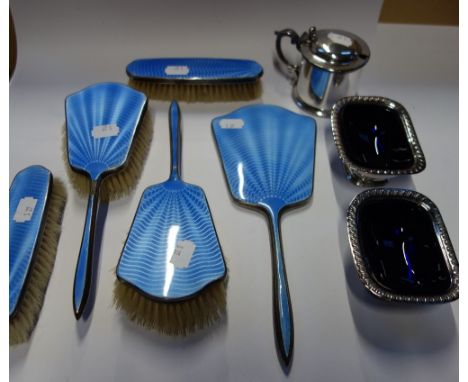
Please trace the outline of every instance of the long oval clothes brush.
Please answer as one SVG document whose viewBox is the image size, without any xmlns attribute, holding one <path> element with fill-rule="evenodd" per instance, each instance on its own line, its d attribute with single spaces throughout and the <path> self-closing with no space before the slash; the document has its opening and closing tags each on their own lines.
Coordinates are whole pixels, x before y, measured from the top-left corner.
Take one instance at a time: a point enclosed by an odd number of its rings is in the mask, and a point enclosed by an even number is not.
<svg viewBox="0 0 468 382">
<path fill-rule="evenodd" d="M 127 66 L 126 71 L 130 79 L 129 84 L 134 87 L 143 91 L 152 99 L 170 100 L 174 99 L 191 102 L 197 101 L 204 102 L 215 102 L 249 100 L 259 98 L 262 92 L 260 78 L 264 72 L 262 66 L 255 61 L 242 59 L 208 58 L 147 58 L 134 60 Z"/>
<path fill-rule="evenodd" d="M 215 118 L 212 122 L 212 127 L 231 194 L 235 200 L 244 205 L 260 209 L 268 216 L 272 249 L 273 281 L 273 297 L 275 332 L 280 355 L 285 366 L 289 368 L 292 358 L 294 338 L 292 309 L 281 240 L 279 220 L 285 209 L 306 201 L 312 195 L 316 128 L 314 119 L 272 105 L 254 105 L 241 108 L 229 114 Z"/>
<path fill-rule="evenodd" d="M 66 202 L 66 191 L 61 181 L 53 178 L 51 172 L 44 167 L 35 165 L 20 171 L 15 177 L 10 187 L 9 200 L 9 311 L 10 315 L 9 326 L 9 341 L 11 346 L 28 340 L 37 322 L 42 306 L 49 280 L 53 269 L 61 228 L 63 212 Z"/>
<path fill-rule="evenodd" d="M 87 302 L 92 281 L 94 244 L 98 206 L 101 197 L 110 199 L 121 196 L 133 188 L 140 175 L 148 150 L 151 137 L 151 128 L 144 118 L 147 107 L 147 97 L 142 93 L 118 83 L 102 83 L 90 86 L 67 97 L 65 105 L 66 113 L 66 152 L 69 165 L 77 175 L 72 177 L 72 183 L 77 187 L 87 186 L 89 197 L 84 231 L 76 269 L 73 293 L 73 307 L 77 320 L 81 317 Z M 86 176 L 89 180 L 83 181 Z"/>
<path fill-rule="evenodd" d="M 180 110 L 175 100 L 170 107 L 171 155 L 171 174 L 166 182 L 148 187 L 143 194 L 117 267 L 114 295 L 116 306 L 126 312 L 130 319 L 146 327 L 171 335 L 185 335 L 201 328 L 206 327 L 218 320 L 225 310 L 225 289 L 226 267 L 204 192 L 200 187 L 183 182 L 180 177 Z"/>
</svg>

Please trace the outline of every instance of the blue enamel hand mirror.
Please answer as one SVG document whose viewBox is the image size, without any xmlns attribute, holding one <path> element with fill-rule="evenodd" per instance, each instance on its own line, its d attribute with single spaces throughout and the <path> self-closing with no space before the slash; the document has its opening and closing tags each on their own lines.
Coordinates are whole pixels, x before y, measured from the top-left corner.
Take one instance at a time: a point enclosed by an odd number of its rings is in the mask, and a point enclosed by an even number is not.
<svg viewBox="0 0 468 382">
<path fill-rule="evenodd" d="M 304 202 L 312 196 L 316 129 L 315 121 L 311 118 L 297 114 L 273 105 L 251 105 L 239 109 L 229 114 L 215 118 L 211 123 L 226 178 L 232 197 L 241 204 L 260 209 L 268 216 L 272 247 L 273 283 L 273 300 L 276 338 L 281 358 L 287 368 L 291 364 L 294 336 L 292 310 L 282 248 L 279 220 L 285 209 Z"/>
</svg>

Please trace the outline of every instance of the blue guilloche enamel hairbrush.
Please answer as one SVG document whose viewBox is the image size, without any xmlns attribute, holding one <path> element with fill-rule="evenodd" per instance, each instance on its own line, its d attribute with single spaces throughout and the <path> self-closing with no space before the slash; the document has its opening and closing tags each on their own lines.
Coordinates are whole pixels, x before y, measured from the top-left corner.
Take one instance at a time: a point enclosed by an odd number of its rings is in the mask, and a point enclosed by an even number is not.
<svg viewBox="0 0 468 382">
<path fill-rule="evenodd" d="M 261 87 L 260 78 L 264 72 L 262 66 L 255 61 L 243 59 L 209 58 L 148 58 L 134 60 L 127 66 L 126 71 L 130 81 L 130 85 L 145 92 L 152 99 L 170 100 L 174 99 L 191 102 L 197 101 L 206 102 L 249 100 L 259 98 L 261 94 Z"/>
</svg>

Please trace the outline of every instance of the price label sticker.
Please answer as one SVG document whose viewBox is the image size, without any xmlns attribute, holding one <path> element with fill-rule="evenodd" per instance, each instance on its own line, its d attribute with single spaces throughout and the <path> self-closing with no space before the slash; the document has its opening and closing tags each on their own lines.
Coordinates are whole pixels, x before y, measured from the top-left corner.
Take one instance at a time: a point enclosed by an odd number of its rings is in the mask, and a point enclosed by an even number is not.
<svg viewBox="0 0 468 382">
<path fill-rule="evenodd" d="M 190 70 L 188 66 L 166 66 L 165 70 L 165 74 L 168 75 L 186 75 L 188 74 Z"/>
<path fill-rule="evenodd" d="M 37 199 L 30 197 L 23 197 L 19 202 L 14 215 L 13 220 L 18 223 L 22 223 L 27 222 L 31 220 L 37 203 Z"/>
<path fill-rule="evenodd" d="M 116 136 L 118 135 L 120 131 L 119 127 L 115 124 L 106 124 L 108 125 L 103 125 L 95 126 L 92 131 L 92 135 L 94 139 L 97 139 L 111 137 Z"/>
<path fill-rule="evenodd" d="M 176 268 L 186 268 L 188 267 L 196 247 L 192 241 L 188 240 L 183 240 L 185 241 L 178 242 L 175 248 L 170 261 Z"/>
<path fill-rule="evenodd" d="M 243 128 L 244 124 L 244 121 L 241 119 L 221 119 L 219 123 L 222 129 L 239 129 Z"/>
</svg>

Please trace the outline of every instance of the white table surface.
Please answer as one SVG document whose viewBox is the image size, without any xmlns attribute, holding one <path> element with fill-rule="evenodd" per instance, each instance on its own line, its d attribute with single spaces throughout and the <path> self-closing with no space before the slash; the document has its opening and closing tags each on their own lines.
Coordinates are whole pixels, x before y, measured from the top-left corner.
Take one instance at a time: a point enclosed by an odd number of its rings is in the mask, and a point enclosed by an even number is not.
<svg viewBox="0 0 468 382">
<path fill-rule="evenodd" d="M 266 219 L 260 214 L 234 205 L 229 196 L 210 131 L 210 119 L 239 107 L 244 103 L 218 104 L 181 104 L 183 119 L 183 179 L 204 187 L 230 272 L 226 320 L 213 329 L 184 339 L 165 338 L 136 326 L 112 306 L 114 276 L 113 272 L 143 188 L 166 179 L 169 168 L 168 102 L 150 102 L 154 120 L 154 140 L 141 180 L 132 196 L 109 204 L 100 253 L 99 277 L 93 314 L 87 321 L 75 322 L 71 306 L 72 284 L 85 214 L 85 200 L 79 199 L 67 181 L 69 195 L 56 262 L 38 325 L 29 343 L 10 349 L 10 377 L 12 381 L 270 381 L 282 380 L 307 381 L 458 381 L 458 303 L 418 307 L 383 303 L 368 294 L 361 285 L 352 264 L 345 229 L 345 211 L 352 197 L 363 190 L 347 182 L 337 159 L 328 120 L 318 119 L 314 195 L 307 205 L 283 215 L 282 234 L 295 322 L 295 352 L 292 370 L 287 378 L 279 367 L 273 338 L 270 248 Z M 178 45 L 188 41 L 181 55 L 199 55 L 196 43 L 205 47 L 204 55 L 251 57 L 265 66 L 263 102 L 276 104 L 303 113 L 291 100 L 289 84 L 272 64 L 273 29 L 288 26 L 306 28 L 313 12 L 322 15 L 319 27 L 337 26 L 356 32 L 371 43 L 372 56 L 360 82 L 359 94 L 383 95 L 399 101 L 409 110 L 428 163 L 424 173 L 391 181 L 388 186 L 413 188 L 431 198 L 440 208 L 456 251 L 458 247 L 458 28 L 444 27 L 363 24 L 356 21 L 362 14 L 347 13 L 337 23 L 334 16 L 339 0 L 314 9 L 312 4 L 293 7 L 279 14 L 266 7 L 267 17 L 262 17 L 259 32 L 253 35 L 252 16 L 246 22 L 232 4 L 226 5 L 231 23 L 225 23 L 218 8 L 210 20 L 219 29 L 227 25 L 222 34 L 200 21 L 194 35 L 213 38 L 213 51 L 175 24 L 164 37 L 155 35 L 132 40 L 133 29 L 126 24 L 127 16 L 141 27 L 152 31 L 164 18 L 165 7 L 144 19 L 140 8 L 109 23 L 101 6 L 92 16 L 81 2 L 74 2 L 68 15 L 58 2 L 46 1 L 47 12 L 42 8 L 43 2 L 28 6 L 25 0 L 11 4 L 16 15 L 19 46 L 18 68 L 10 86 L 10 182 L 17 171 L 33 163 L 44 164 L 58 177 L 67 180 L 60 150 L 60 133 L 64 118 L 63 97 L 95 81 L 127 81 L 123 68 L 133 57 L 157 55 L 151 41 L 166 55 L 177 54 Z M 362 1 L 355 3 L 376 21 L 380 3 Z M 188 6 L 179 11 L 186 17 L 201 18 L 196 6 Z M 246 26 L 237 36 L 231 18 L 244 21 Z M 81 22 L 70 23 L 70 19 L 83 16 Z M 97 25 L 103 34 L 94 35 Z M 250 11 L 259 12 L 252 2 Z M 150 3 L 139 0 L 138 5 Z"/>
</svg>

